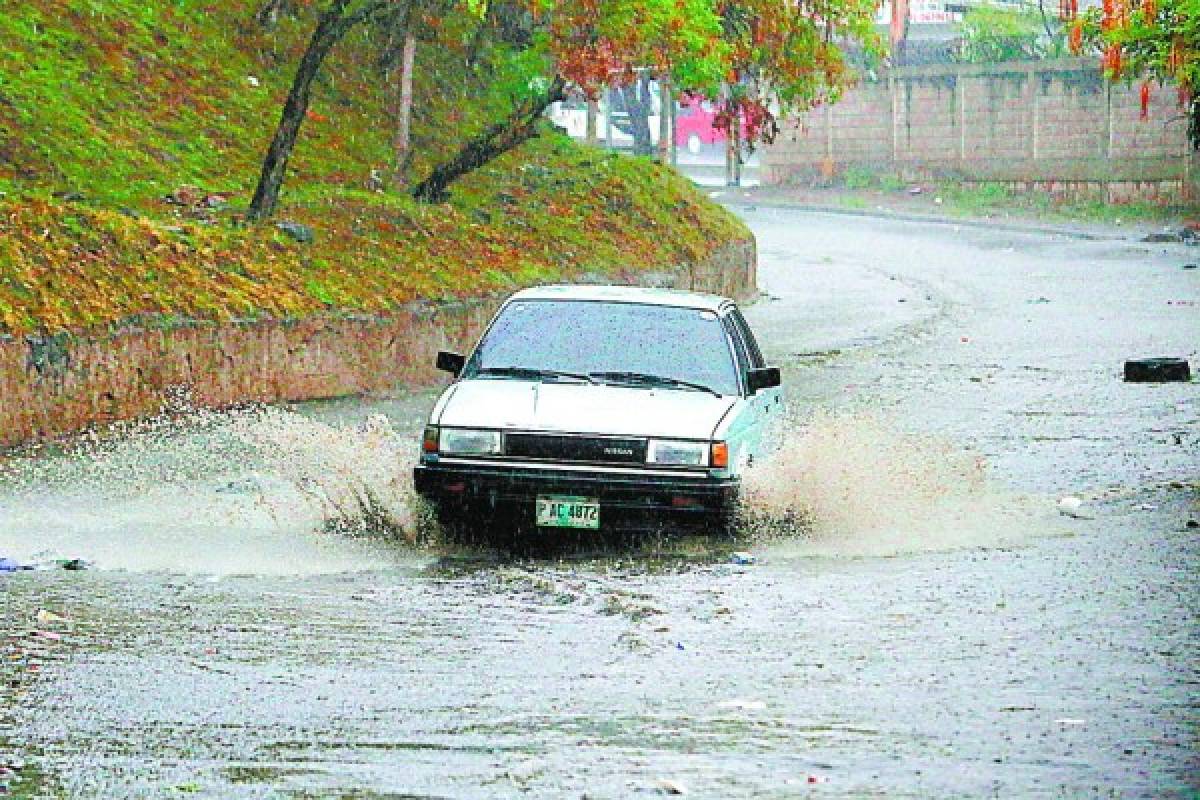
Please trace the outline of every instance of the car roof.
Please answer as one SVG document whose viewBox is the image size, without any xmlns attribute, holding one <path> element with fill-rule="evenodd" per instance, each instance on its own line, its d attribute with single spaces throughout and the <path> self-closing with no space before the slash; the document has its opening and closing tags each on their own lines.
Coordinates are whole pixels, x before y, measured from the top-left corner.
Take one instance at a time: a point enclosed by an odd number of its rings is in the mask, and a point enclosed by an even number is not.
<svg viewBox="0 0 1200 800">
<path fill-rule="evenodd" d="M 733 300 L 717 295 L 673 289 L 608 285 L 546 285 L 521 290 L 510 297 L 509 302 L 520 300 L 550 300 L 633 303 L 710 310 L 716 312 L 731 304 Z"/>
</svg>

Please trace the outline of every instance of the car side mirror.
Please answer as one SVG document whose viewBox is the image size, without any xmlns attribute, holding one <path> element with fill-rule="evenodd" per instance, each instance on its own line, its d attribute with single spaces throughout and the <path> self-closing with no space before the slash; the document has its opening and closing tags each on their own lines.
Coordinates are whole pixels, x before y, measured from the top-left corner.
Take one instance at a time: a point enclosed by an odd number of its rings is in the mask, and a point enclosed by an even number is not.
<svg viewBox="0 0 1200 800">
<path fill-rule="evenodd" d="M 779 367 L 765 367 L 763 368 L 751 369 L 748 371 L 747 382 L 750 393 L 753 394 L 763 389 L 777 387 L 781 385 L 781 376 Z"/>
<path fill-rule="evenodd" d="M 448 372 L 458 377 L 464 368 L 466 361 L 466 357 L 460 354 L 444 351 L 439 351 L 436 358 L 436 365 L 437 369 Z"/>
</svg>

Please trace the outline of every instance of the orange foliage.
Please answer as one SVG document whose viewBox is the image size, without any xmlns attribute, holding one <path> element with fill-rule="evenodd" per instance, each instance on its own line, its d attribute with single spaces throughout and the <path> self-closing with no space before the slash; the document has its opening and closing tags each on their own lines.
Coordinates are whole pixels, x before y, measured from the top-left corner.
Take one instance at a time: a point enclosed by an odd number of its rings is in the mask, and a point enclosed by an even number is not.
<svg viewBox="0 0 1200 800">
<path fill-rule="evenodd" d="M 1077 19 L 1070 29 L 1068 39 L 1069 50 L 1076 55 L 1080 54 L 1082 48 L 1083 26 L 1083 21 Z"/>
<path fill-rule="evenodd" d="M 1121 45 L 1113 43 L 1109 45 L 1105 51 L 1102 58 L 1102 66 L 1105 71 L 1114 81 L 1121 77 L 1123 69 L 1123 53 Z"/>
</svg>

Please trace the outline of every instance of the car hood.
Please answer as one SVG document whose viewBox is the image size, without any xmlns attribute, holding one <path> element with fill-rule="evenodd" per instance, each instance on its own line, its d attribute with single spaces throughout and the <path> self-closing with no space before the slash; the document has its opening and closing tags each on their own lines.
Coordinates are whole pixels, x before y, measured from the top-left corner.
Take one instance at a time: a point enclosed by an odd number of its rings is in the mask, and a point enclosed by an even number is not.
<svg viewBox="0 0 1200 800">
<path fill-rule="evenodd" d="M 450 426 L 675 438 L 709 438 L 738 398 L 716 396 L 702 391 L 653 388 L 634 388 L 600 384 L 535 382 L 512 380 L 477 379 L 461 381 L 450 388 L 435 409 L 433 423 Z"/>
</svg>

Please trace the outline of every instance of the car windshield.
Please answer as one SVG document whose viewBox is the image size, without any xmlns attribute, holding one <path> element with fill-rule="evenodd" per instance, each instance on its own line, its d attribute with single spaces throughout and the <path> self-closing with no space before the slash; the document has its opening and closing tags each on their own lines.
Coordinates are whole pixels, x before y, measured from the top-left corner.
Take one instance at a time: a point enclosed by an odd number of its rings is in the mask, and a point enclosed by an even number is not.
<svg viewBox="0 0 1200 800">
<path fill-rule="evenodd" d="M 739 393 L 733 358 L 721 322 L 714 312 L 699 309 L 630 303 L 552 300 L 531 300 L 510 303 L 498 317 L 463 372 L 464 377 L 565 377 L 589 376 L 597 382 L 673 388 L 693 391 L 705 388 L 724 395 Z"/>
</svg>

